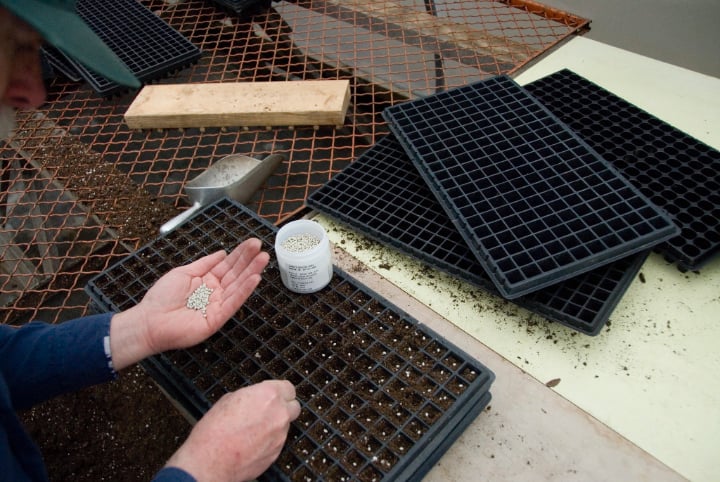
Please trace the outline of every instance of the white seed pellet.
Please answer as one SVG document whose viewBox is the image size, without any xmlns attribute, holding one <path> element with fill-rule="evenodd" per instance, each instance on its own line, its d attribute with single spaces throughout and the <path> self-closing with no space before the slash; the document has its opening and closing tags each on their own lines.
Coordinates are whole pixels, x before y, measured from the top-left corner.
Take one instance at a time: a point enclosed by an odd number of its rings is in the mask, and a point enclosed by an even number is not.
<svg viewBox="0 0 720 482">
<path fill-rule="evenodd" d="M 281 243 L 281 246 L 286 250 L 293 253 L 301 253 L 310 250 L 320 244 L 321 240 L 317 237 L 307 233 L 301 233 L 301 234 L 290 236 Z"/>
<path fill-rule="evenodd" d="M 203 282 L 199 287 L 194 290 L 192 294 L 188 298 L 186 304 L 187 308 L 197 310 L 202 312 L 204 317 L 206 313 L 206 309 L 209 304 L 209 298 L 213 291 L 214 290 L 209 288 Z"/>
</svg>

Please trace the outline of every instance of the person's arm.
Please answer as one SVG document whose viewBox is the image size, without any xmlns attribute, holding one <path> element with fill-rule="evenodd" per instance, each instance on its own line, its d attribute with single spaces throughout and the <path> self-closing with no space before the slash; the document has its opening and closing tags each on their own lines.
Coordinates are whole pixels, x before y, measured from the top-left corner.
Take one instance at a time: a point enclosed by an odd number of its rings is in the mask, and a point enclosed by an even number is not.
<svg viewBox="0 0 720 482">
<path fill-rule="evenodd" d="M 10 392 L 12 403 L 16 409 L 28 408 L 35 404 L 61 394 L 113 379 L 115 375 L 108 358 L 110 325 L 112 314 L 102 314 L 68 321 L 57 325 L 35 322 L 16 328 L 5 325 L 0 325 L 0 363 Z"/>
<path fill-rule="evenodd" d="M 0 368 L 6 378 L 13 402 L 17 409 L 23 409 L 57 395 L 113 379 L 119 371 L 147 357 L 166 350 L 190 347 L 203 341 L 213 334 L 237 311 L 259 283 L 260 275 L 270 257 L 261 250 L 261 242 L 257 239 L 248 239 L 229 253 L 219 251 L 187 265 L 173 269 L 154 284 L 139 304 L 121 313 L 97 315 L 68 321 L 55 325 L 33 322 L 18 328 L 0 325 Z M 205 313 L 187 307 L 187 299 L 202 283 L 213 290 Z"/>
</svg>

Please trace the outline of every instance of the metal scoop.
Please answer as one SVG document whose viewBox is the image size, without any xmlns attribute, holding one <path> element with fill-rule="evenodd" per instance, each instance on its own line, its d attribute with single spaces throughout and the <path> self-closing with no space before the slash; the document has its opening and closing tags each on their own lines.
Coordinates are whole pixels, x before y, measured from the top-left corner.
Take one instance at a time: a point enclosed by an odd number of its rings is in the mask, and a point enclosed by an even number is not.
<svg viewBox="0 0 720 482">
<path fill-rule="evenodd" d="M 221 199 L 226 196 L 243 204 L 247 203 L 256 191 L 277 167 L 285 157 L 278 154 L 271 155 L 261 161 L 245 155 L 233 154 L 222 158 L 213 164 L 205 171 L 185 184 L 184 190 L 189 199 L 193 204 L 189 209 L 173 218 L 161 226 L 160 233 L 165 234 L 171 231 L 192 216 L 198 210 Z"/>
</svg>

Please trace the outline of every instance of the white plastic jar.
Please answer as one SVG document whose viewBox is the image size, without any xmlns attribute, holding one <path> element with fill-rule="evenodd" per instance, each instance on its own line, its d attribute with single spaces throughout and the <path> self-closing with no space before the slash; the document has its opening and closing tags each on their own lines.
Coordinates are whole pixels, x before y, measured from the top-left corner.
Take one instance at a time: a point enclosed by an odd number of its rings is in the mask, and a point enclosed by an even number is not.
<svg viewBox="0 0 720 482">
<path fill-rule="evenodd" d="M 330 282 L 333 272 L 330 245 L 324 229 L 318 222 L 303 219 L 290 222 L 282 227 L 277 233 L 275 243 L 275 251 L 282 281 L 287 288 L 296 293 L 313 293 L 323 288 Z"/>
</svg>

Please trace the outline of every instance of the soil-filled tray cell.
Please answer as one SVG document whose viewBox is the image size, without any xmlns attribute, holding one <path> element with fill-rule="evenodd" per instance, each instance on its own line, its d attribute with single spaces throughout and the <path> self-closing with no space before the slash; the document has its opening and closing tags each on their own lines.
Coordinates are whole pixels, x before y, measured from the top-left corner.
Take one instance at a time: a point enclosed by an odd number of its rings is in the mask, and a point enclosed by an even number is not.
<svg viewBox="0 0 720 482">
<path fill-rule="evenodd" d="M 307 205 L 353 227 L 374 239 L 410 254 L 431 265 L 495 294 L 499 294 L 483 267 L 469 250 L 464 240 L 392 134 L 381 139 L 346 168 L 307 198 Z M 638 272 L 647 255 L 647 251 L 618 260 L 513 300 L 516 304 L 591 336 L 599 333 L 617 304 Z M 376 208 L 373 212 L 357 210 L 357 196 Z M 358 194 L 349 194 L 351 185 Z"/>
<path fill-rule="evenodd" d="M 116 0 L 112 1 L 92 0 L 77 0 L 77 12 L 89 26 L 111 49 L 141 81 L 147 83 L 166 76 L 197 61 L 201 55 L 200 50 L 153 12 L 136 0 Z M 66 61 L 100 94 L 108 96 L 128 89 L 93 72 L 67 56 Z"/>
<path fill-rule="evenodd" d="M 681 270 L 698 270 L 720 251 L 720 152 L 659 119 L 573 72 L 569 70 L 562 70 L 526 85 L 525 89 L 570 127 L 655 204 L 666 211 L 681 230 L 681 234 L 655 247 L 668 260 L 676 263 Z"/>
<path fill-rule="evenodd" d="M 678 230 L 667 215 L 655 206 L 574 133 L 509 77 L 500 76 L 419 99 L 394 105 L 383 111 L 383 116 L 432 192 L 502 296 L 512 299 L 577 275 L 634 253 L 645 250 L 678 234 Z"/>
<path fill-rule="evenodd" d="M 152 358 L 142 366 L 190 413 L 200 418 L 222 394 L 271 377 L 291 379 L 302 407 L 301 416 L 293 422 L 283 454 L 262 478 L 272 480 L 320 480 L 334 474 L 347 480 L 420 480 L 453 441 L 489 401 L 489 389 L 495 374 L 478 362 L 337 268 L 328 287 L 312 295 L 293 294 L 282 285 L 273 255 L 262 282 L 240 311 L 214 336 L 194 348 L 169 352 Z M 111 305 L 124 308 L 138 301 L 142 295 L 131 298 L 125 293 L 125 285 L 113 282 L 121 278 L 128 266 L 151 273 L 146 281 L 149 287 L 162 274 L 142 265 L 162 252 L 171 266 L 179 266 L 218 249 L 228 249 L 251 236 L 260 238 L 271 255 L 276 229 L 239 204 L 223 200 L 203 210 L 174 231 L 155 240 L 94 278 L 86 289 L 100 309 L 109 310 Z M 233 237 L 220 242 L 214 237 L 202 236 L 192 244 L 205 247 L 187 259 L 178 258 L 169 248 L 183 244 L 181 238 L 211 232 L 218 225 Z M 339 308 L 344 305 L 353 306 L 346 313 Z"/>
</svg>

